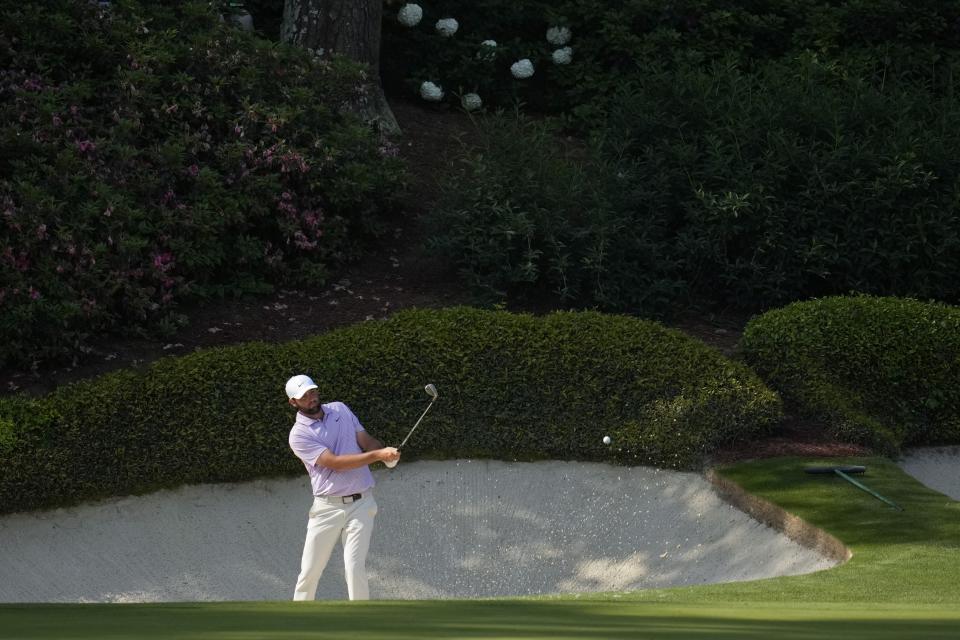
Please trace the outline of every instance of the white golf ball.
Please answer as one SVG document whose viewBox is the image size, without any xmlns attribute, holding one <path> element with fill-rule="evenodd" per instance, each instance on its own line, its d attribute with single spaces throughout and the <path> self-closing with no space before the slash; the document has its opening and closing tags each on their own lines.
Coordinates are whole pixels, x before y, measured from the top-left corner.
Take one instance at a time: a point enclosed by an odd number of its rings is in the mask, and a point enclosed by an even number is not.
<svg viewBox="0 0 960 640">
<path fill-rule="evenodd" d="M 612 440 L 609 436 L 604 436 L 603 438 L 603 442 L 606 446 L 607 445 L 611 444 Z"/>
</svg>

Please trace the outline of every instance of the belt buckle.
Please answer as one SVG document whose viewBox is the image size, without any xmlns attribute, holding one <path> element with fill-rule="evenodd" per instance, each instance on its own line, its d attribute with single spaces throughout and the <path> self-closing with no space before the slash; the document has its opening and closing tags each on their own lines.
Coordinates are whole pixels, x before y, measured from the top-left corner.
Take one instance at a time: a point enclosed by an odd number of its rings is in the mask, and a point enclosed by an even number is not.
<svg viewBox="0 0 960 640">
<path fill-rule="evenodd" d="M 345 504 L 350 504 L 355 502 L 359 500 L 362 496 L 361 494 L 350 494 L 352 495 L 342 497 Z"/>
</svg>

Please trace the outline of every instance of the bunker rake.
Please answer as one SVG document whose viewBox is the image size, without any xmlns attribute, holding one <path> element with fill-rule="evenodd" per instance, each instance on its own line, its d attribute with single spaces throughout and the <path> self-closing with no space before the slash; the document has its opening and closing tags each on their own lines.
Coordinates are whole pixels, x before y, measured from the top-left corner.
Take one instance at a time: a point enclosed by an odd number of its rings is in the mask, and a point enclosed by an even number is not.
<svg viewBox="0 0 960 640">
<path fill-rule="evenodd" d="M 874 491 L 862 483 L 852 478 L 850 474 L 863 474 L 866 470 L 866 466 L 856 465 L 843 465 L 839 466 L 809 466 L 803 469 L 807 474 L 832 474 L 837 475 L 862 490 L 866 492 L 885 503 L 900 511 L 905 510 L 894 502 Z"/>
</svg>

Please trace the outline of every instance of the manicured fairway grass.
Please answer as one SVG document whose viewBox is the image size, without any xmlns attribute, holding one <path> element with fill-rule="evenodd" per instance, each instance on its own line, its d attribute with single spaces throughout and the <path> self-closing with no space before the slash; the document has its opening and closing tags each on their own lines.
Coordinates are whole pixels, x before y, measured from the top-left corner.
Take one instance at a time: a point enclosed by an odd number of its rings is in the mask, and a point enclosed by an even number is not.
<svg viewBox="0 0 960 640">
<path fill-rule="evenodd" d="M 876 608 L 871 605 L 845 605 L 814 603 L 804 605 L 696 604 L 621 603 L 607 599 L 585 599 L 578 601 L 546 601 L 524 600 L 494 601 L 385 602 L 359 605 L 344 603 L 297 606 L 291 603 L 156 605 L 116 605 L 7 607 L 0 618 L 3 638 L 183 638 L 228 639 L 276 638 L 293 640 L 308 637 L 339 639 L 498 638 L 758 638 L 814 639 L 831 638 L 858 639 L 956 638 L 960 625 L 960 613 L 951 608 L 922 606 Z"/>
<path fill-rule="evenodd" d="M 754 494 L 764 498 L 836 536 L 853 551 L 853 559 L 838 568 L 806 575 L 768 580 L 637 593 L 630 598 L 708 602 L 727 600 L 759 602 L 872 602 L 885 609 L 891 604 L 943 604 L 960 610 L 960 503 L 928 488 L 900 470 L 893 462 L 880 458 L 819 459 L 779 458 L 719 469 L 720 473 Z M 809 462 L 817 465 L 866 464 L 868 473 L 855 478 L 905 509 L 898 511 L 834 475 L 807 475 L 802 470 Z"/>
<path fill-rule="evenodd" d="M 842 567 L 809 575 L 750 582 L 634 592 L 533 599 L 348 603 L 242 603 L 135 605 L 0 605 L 0 638 L 343 638 L 533 638 L 842 638 L 847 639 L 960 638 L 960 504 L 924 487 L 883 458 L 842 460 L 869 466 L 862 482 L 906 508 L 900 513 L 836 477 L 802 474 L 803 459 L 776 459 L 721 469 L 723 475 L 837 536 L 853 549 L 854 558 Z"/>
</svg>

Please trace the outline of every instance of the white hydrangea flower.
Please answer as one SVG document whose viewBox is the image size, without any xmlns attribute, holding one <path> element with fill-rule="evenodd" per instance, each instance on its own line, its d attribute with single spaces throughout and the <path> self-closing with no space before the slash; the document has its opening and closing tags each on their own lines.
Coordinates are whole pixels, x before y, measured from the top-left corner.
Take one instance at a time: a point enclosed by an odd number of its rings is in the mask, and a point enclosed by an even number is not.
<svg viewBox="0 0 960 640">
<path fill-rule="evenodd" d="M 497 41 L 490 39 L 482 41 L 480 51 L 477 52 L 476 57 L 481 60 L 487 61 L 491 61 L 495 59 L 496 55 Z"/>
<path fill-rule="evenodd" d="M 566 44 L 571 40 L 572 34 L 569 28 L 565 27 L 549 27 L 546 33 L 546 38 L 549 43 L 557 46 L 561 46 Z"/>
<path fill-rule="evenodd" d="M 416 26 L 422 19 L 423 15 L 423 11 L 420 5 L 408 3 L 401 8 L 398 13 L 398 21 L 405 26 L 410 27 Z"/>
<path fill-rule="evenodd" d="M 513 76 L 518 79 L 525 79 L 531 77 L 534 73 L 534 67 L 532 63 L 529 59 L 525 58 L 514 63 L 510 69 Z"/>
<path fill-rule="evenodd" d="M 429 81 L 424 81 L 420 87 L 420 93 L 422 98 L 427 101 L 434 102 L 438 102 L 443 98 L 444 93 L 441 87 Z"/>
<path fill-rule="evenodd" d="M 570 46 L 566 46 L 556 50 L 552 54 L 552 59 L 555 64 L 560 65 L 565 65 L 570 64 L 572 60 L 573 50 Z"/>
<path fill-rule="evenodd" d="M 462 96 L 461 101 L 462 107 L 467 111 L 472 111 L 478 109 L 482 106 L 482 100 L 478 94 L 474 93 L 469 93 Z"/>
<path fill-rule="evenodd" d="M 451 37 L 456 33 L 459 27 L 459 24 L 457 20 L 453 18 L 439 19 L 435 26 L 436 31 L 443 37 Z"/>
</svg>

